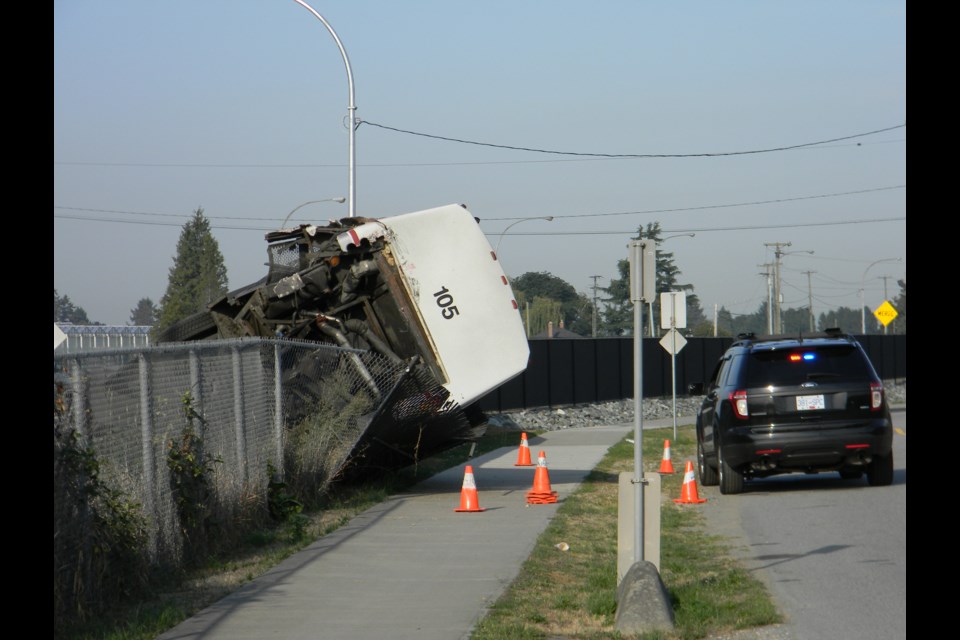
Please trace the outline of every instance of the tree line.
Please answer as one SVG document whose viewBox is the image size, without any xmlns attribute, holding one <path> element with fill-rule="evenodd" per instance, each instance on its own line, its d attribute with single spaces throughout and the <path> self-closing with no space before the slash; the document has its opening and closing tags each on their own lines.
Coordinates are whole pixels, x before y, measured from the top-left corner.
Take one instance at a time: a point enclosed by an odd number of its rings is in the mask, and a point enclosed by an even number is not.
<svg viewBox="0 0 960 640">
<path fill-rule="evenodd" d="M 528 337 L 545 336 L 551 323 L 555 332 L 561 329 L 583 336 L 605 337 L 631 335 L 634 329 L 634 311 L 630 296 L 630 261 L 624 258 L 617 261 L 618 277 L 610 280 L 606 287 L 595 287 L 590 296 L 549 272 L 528 272 L 510 279 Z M 206 310 L 209 304 L 228 292 L 227 268 L 202 208 L 198 208 L 181 230 L 165 293 L 157 305 L 149 298 L 141 298 L 131 310 L 129 325 L 152 326 L 154 335 L 181 319 Z M 766 300 L 751 314 L 736 314 L 721 306 L 713 318 L 704 313 L 693 284 L 683 282 L 672 252 L 658 250 L 656 261 L 656 291 L 684 291 L 686 301 L 686 334 L 693 337 L 731 336 L 750 331 L 759 335 L 770 333 L 771 311 Z M 859 334 L 863 323 L 867 333 L 881 333 L 881 327 L 871 310 L 842 307 L 811 317 L 808 307 L 781 309 L 780 320 L 784 334 L 837 327 L 849 333 Z M 85 310 L 63 295 L 54 288 L 54 322 L 78 324 L 103 324 L 89 319 Z M 899 292 L 891 302 L 899 315 L 886 329 L 890 333 L 906 334 L 906 278 L 898 281 Z M 642 335 L 661 335 L 659 300 L 641 313 Z M 639 226 L 635 240 L 648 239 L 660 244 L 662 231 L 659 222 Z"/>
<path fill-rule="evenodd" d="M 628 259 L 620 259 L 617 264 L 619 277 L 611 280 L 607 287 L 597 287 L 592 298 L 577 291 L 572 285 L 547 272 L 528 272 L 511 280 L 529 337 L 546 337 L 551 322 L 555 331 L 560 327 L 582 336 L 606 337 L 632 335 L 634 328 L 634 309 L 630 297 L 630 267 Z M 675 263 L 673 252 L 658 250 L 656 262 L 656 288 L 657 292 L 684 291 L 686 303 L 686 335 L 695 337 L 730 336 L 751 332 L 760 335 L 769 334 L 773 325 L 767 301 L 762 302 L 754 313 L 736 314 L 721 306 L 716 313 L 716 330 L 713 318 L 706 315 L 692 284 L 681 282 L 681 271 Z M 836 327 L 853 334 L 861 334 L 862 323 L 869 334 L 881 333 L 881 326 L 871 310 L 840 307 L 812 318 L 808 307 L 781 309 L 780 318 L 783 333 L 811 332 Z M 891 302 L 899 315 L 887 328 L 888 333 L 906 334 L 906 278 L 898 281 L 899 293 Z M 647 305 L 640 317 L 642 335 L 661 335 L 659 299 L 652 305 Z M 662 231 L 658 221 L 639 228 L 634 240 L 648 239 L 660 244 Z"/>
<path fill-rule="evenodd" d="M 131 310 L 128 324 L 134 326 L 151 326 L 154 336 L 174 323 L 195 313 L 205 311 L 209 305 L 228 291 L 227 270 L 217 242 L 212 233 L 210 224 L 201 207 L 195 210 L 192 217 L 183 227 L 178 241 L 173 264 L 169 270 L 167 288 L 158 305 L 149 297 L 141 298 Z M 102 325 L 103 323 L 90 321 L 85 310 L 71 301 L 67 295 L 60 296 L 54 287 L 54 322 L 84 325 Z"/>
</svg>

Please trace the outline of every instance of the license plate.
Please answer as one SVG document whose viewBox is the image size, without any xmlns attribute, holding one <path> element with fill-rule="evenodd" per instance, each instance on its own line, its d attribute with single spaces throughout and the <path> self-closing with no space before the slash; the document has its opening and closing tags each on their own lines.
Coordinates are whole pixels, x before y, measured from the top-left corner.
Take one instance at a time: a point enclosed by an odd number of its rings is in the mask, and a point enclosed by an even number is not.
<svg viewBox="0 0 960 640">
<path fill-rule="evenodd" d="M 824 396 L 821 393 L 820 395 L 798 396 L 796 397 L 797 411 L 812 410 L 821 410 L 825 408 Z"/>
</svg>

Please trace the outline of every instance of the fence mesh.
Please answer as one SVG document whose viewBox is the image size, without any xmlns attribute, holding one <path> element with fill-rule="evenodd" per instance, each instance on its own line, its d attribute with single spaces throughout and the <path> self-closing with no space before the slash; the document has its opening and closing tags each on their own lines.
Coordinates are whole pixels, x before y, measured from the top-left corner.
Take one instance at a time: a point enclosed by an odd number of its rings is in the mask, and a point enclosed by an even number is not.
<svg viewBox="0 0 960 640">
<path fill-rule="evenodd" d="M 246 339 L 159 345 L 144 349 L 118 349 L 54 356 L 55 386 L 62 385 L 66 419 L 98 457 L 101 476 L 141 505 L 150 527 L 150 555 L 177 563 L 183 556 L 185 523 L 181 522 L 168 459 L 171 447 L 181 439 L 188 424 L 192 424 L 202 443 L 202 454 L 212 468 L 212 491 L 222 519 L 228 519 L 253 502 L 265 512 L 271 471 L 302 489 L 321 493 L 349 465 L 388 464 L 417 453 L 405 432 L 401 437 L 389 431 L 406 422 L 438 423 L 433 415 L 447 398 L 445 390 L 410 362 L 397 364 L 378 354 L 313 343 L 278 340 Z M 456 407 L 445 423 L 455 429 L 465 426 Z M 405 407 L 411 397 L 431 399 L 414 410 Z"/>
</svg>

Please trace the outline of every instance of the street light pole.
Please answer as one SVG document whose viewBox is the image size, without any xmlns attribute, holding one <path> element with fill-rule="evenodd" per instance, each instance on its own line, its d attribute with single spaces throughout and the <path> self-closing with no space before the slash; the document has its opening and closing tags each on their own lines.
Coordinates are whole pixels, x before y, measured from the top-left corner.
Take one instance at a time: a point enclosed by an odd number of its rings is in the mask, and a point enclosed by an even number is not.
<svg viewBox="0 0 960 640">
<path fill-rule="evenodd" d="M 866 275 L 870 268 L 877 264 L 886 262 L 901 261 L 901 258 L 884 258 L 871 263 L 865 268 L 861 278 L 861 286 L 860 290 L 861 302 L 861 334 L 866 334 L 865 323 L 865 301 L 864 297 L 865 281 Z"/>
<path fill-rule="evenodd" d="M 281 225 L 281 229 L 285 228 L 287 222 L 296 211 L 305 206 L 313 203 L 332 202 L 343 203 L 346 199 L 343 197 L 336 197 L 309 201 L 302 203 L 289 212 Z"/>
<path fill-rule="evenodd" d="M 349 203 L 348 207 L 349 217 L 355 217 L 356 213 L 355 190 L 355 168 L 356 164 L 355 151 L 355 132 L 357 124 L 355 115 L 356 109 L 354 98 L 354 88 L 353 77 L 349 59 L 341 41 L 331 26 L 322 16 L 303 0 L 294 0 L 313 14 L 323 24 L 334 39 L 339 49 L 345 65 L 348 83 L 348 105 L 347 110 L 348 132 L 348 193 Z"/>
<path fill-rule="evenodd" d="M 503 237 L 509 229 L 516 225 L 529 220 L 542 220 L 551 221 L 555 218 L 552 216 L 542 216 L 538 217 L 530 217 L 521 219 L 514 222 L 509 225 L 502 231 L 498 237 L 498 241 L 494 251 L 498 255 L 499 246 L 501 241 Z"/>
</svg>

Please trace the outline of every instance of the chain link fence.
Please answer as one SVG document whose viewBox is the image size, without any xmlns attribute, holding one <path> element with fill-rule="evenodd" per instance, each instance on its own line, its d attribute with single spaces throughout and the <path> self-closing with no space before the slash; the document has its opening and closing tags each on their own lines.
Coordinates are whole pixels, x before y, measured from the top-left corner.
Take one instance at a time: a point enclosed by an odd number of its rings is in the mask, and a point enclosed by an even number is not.
<svg viewBox="0 0 960 640">
<path fill-rule="evenodd" d="M 416 454 L 416 445 L 427 431 L 440 440 L 468 427 L 458 408 L 436 415 L 447 398 L 446 390 L 412 363 L 391 361 L 376 353 L 286 340 L 244 339 L 165 344 L 142 349 L 115 349 L 54 356 L 55 414 L 59 403 L 62 419 L 97 456 L 100 476 L 141 506 L 147 522 L 148 553 L 152 559 L 175 565 L 184 557 L 184 526 L 170 466 L 170 452 L 182 441 L 185 427 L 193 425 L 201 468 L 211 469 L 211 488 L 221 524 L 237 519 L 246 508 L 266 514 L 269 484 L 283 479 L 285 484 L 320 493 L 351 464 L 388 466 Z M 67 523 L 55 523 L 55 536 Z"/>
</svg>

